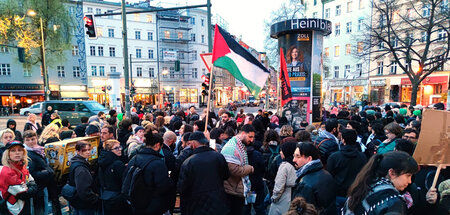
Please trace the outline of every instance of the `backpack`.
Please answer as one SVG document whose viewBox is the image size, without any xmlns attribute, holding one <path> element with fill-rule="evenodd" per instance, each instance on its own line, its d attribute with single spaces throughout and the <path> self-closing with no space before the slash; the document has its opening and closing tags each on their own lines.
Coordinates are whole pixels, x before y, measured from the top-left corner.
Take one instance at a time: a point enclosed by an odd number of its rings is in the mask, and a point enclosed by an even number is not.
<svg viewBox="0 0 450 215">
<path fill-rule="evenodd" d="M 279 155 L 280 147 L 280 145 L 277 145 L 276 149 L 274 151 L 270 146 L 268 147 L 271 153 L 271 155 L 269 157 L 267 165 L 267 170 L 269 170 L 272 163 L 276 156 Z"/>
<path fill-rule="evenodd" d="M 141 167 L 137 164 L 137 160 L 139 156 L 135 155 L 130 162 L 131 165 L 126 173 L 126 174 L 122 183 L 122 187 L 121 192 L 125 197 L 129 205 L 134 209 L 144 209 L 148 206 L 151 201 L 151 196 L 149 197 L 152 193 L 152 188 L 145 183 L 144 175 L 144 171 L 147 165 L 153 161 L 157 160 L 160 158 L 154 157 L 149 160 Z"/>
</svg>

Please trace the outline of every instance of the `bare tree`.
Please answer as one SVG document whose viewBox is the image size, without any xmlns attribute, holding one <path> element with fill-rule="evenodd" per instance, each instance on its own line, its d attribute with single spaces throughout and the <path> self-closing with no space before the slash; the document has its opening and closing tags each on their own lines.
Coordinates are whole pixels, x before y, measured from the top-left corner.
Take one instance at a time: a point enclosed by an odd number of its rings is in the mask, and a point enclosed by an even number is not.
<svg viewBox="0 0 450 215">
<path fill-rule="evenodd" d="M 364 57 L 370 56 L 371 61 L 380 61 L 386 58 L 392 59 L 388 66 L 395 64 L 407 75 L 410 80 L 412 85 L 411 100 L 411 105 L 416 105 L 417 94 L 420 83 L 428 76 L 436 71 L 440 71 L 447 62 L 449 58 L 450 43 L 448 39 L 450 28 L 450 21 L 448 0 L 421 0 L 417 1 L 395 0 L 378 0 L 373 2 L 372 20 L 368 26 L 369 33 L 364 35 L 362 41 L 358 46 L 357 56 Z"/>
</svg>

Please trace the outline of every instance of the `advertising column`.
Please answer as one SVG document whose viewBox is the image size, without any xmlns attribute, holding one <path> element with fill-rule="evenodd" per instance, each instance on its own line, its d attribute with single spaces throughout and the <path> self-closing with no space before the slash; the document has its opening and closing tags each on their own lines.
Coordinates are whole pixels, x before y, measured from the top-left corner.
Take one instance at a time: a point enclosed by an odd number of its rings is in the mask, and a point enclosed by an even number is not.
<svg viewBox="0 0 450 215">
<path fill-rule="evenodd" d="M 309 123 L 321 121 L 321 75 L 323 62 L 322 58 L 323 36 L 331 33 L 331 22 L 326 20 L 318 19 L 294 19 L 281 22 L 271 25 L 271 37 L 278 39 L 279 48 L 284 52 L 279 55 L 286 57 L 279 62 L 285 63 L 286 67 L 284 73 L 279 75 L 288 79 L 280 81 L 286 82 L 290 89 L 284 88 L 281 90 L 287 90 L 290 92 L 282 95 L 290 95 L 282 97 L 282 117 L 286 117 L 290 125 L 299 129 L 301 121 L 305 121 Z"/>
</svg>

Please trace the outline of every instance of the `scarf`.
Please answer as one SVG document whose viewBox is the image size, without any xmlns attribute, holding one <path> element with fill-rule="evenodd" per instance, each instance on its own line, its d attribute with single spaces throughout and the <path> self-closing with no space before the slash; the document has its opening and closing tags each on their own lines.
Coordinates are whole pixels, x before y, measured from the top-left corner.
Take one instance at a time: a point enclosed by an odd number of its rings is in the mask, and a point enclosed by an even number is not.
<svg viewBox="0 0 450 215">
<path fill-rule="evenodd" d="M 41 146 L 37 145 L 36 146 L 32 148 L 25 144 L 24 145 L 26 150 L 29 151 L 33 151 L 42 156 L 43 157 L 45 157 L 45 152 L 44 150 L 45 148 Z"/>
<path fill-rule="evenodd" d="M 248 161 L 247 152 L 246 148 L 240 139 L 236 136 L 232 138 L 224 145 L 224 146 L 221 151 L 222 154 L 225 158 L 228 163 L 231 163 L 236 164 L 242 166 L 248 165 Z M 251 192 L 251 185 L 250 180 L 248 175 L 241 178 L 244 186 L 244 190 L 245 204 L 247 204 L 247 198 L 250 196 Z"/>
<path fill-rule="evenodd" d="M 334 135 L 329 132 L 325 130 L 319 130 L 319 137 L 325 138 L 328 139 L 334 139 L 339 146 L 339 141 Z"/>
<path fill-rule="evenodd" d="M 301 167 L 296 171 L 296 174 L 297 178 L 303 175 L 304 173 L 308 168 L 308 167 L 312 165 L 320 162 L 320 159 L 315 159 L 317 160 L 313 160 Z"/>
</svg>

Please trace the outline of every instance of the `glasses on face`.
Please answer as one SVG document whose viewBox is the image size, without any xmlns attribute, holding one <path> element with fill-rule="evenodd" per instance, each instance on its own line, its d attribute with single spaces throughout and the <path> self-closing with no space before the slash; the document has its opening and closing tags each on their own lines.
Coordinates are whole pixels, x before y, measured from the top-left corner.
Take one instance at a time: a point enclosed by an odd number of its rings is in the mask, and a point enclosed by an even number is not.
<svg viewBox="0 0 450 215">
<path fill-rule="evenodd" d="M 117 151 L 122 150 L 122 147 L 120 146 L 110 149 L 112 150 L 115 151 L 113 150 Z"/>
<path fill-rule="evenodd" d="M 412 136 L 404 135 L 403 138 L 405 139 L 409 139 L 407 140 L 412 139 L 416 139 L 416 137 Z"/>
</svg>

